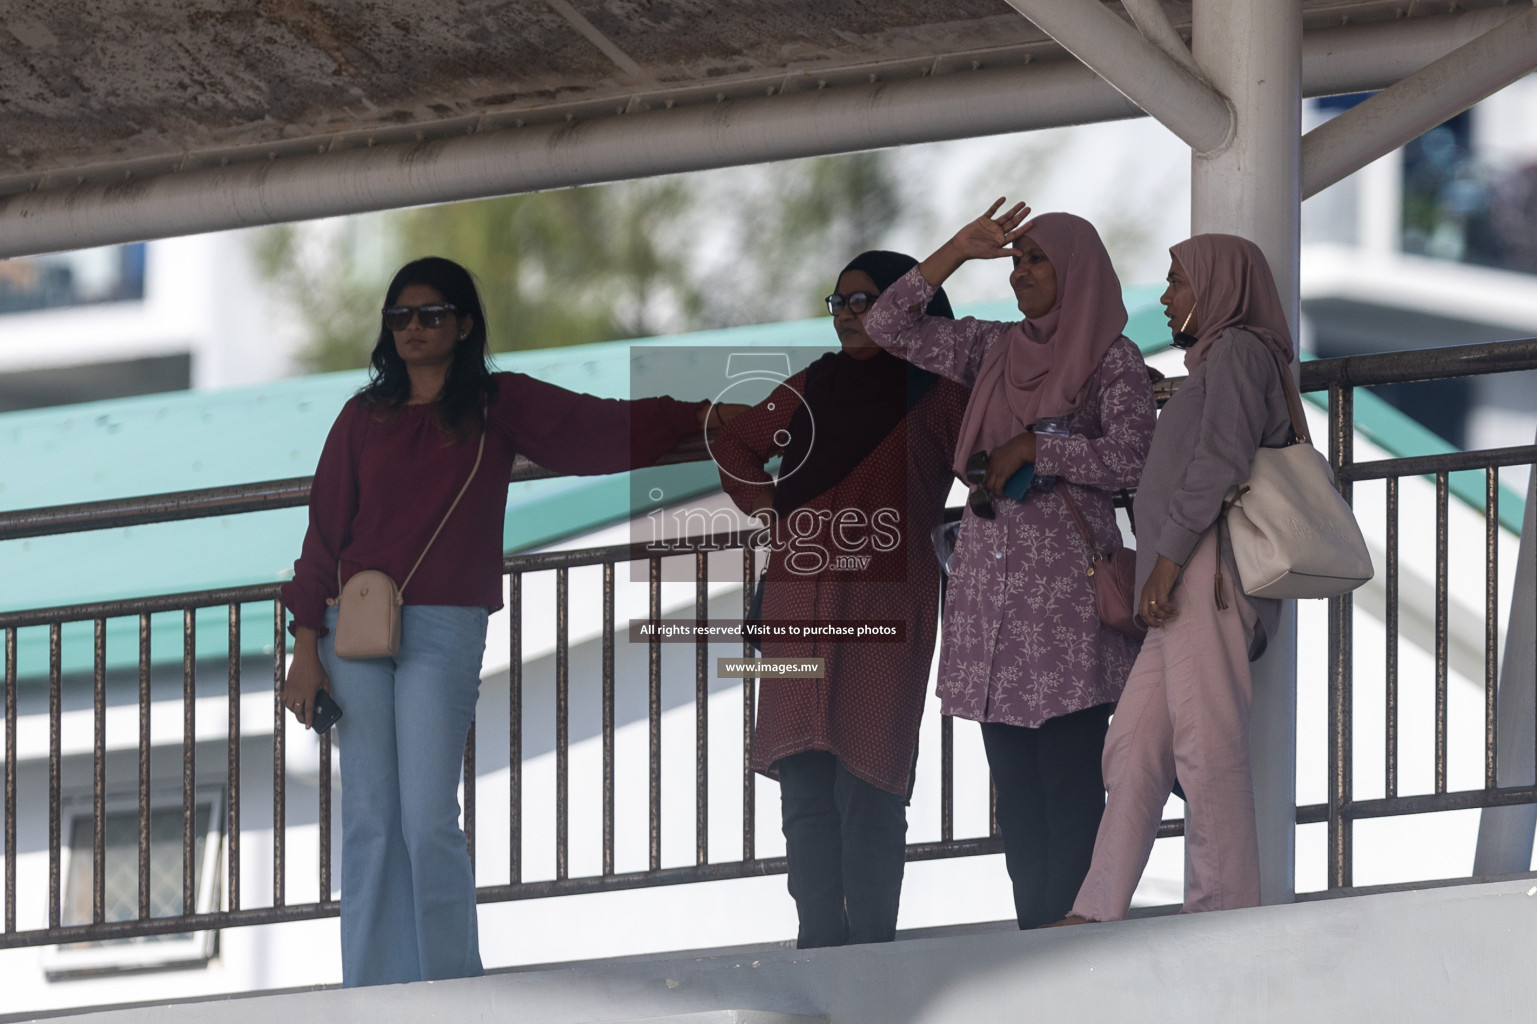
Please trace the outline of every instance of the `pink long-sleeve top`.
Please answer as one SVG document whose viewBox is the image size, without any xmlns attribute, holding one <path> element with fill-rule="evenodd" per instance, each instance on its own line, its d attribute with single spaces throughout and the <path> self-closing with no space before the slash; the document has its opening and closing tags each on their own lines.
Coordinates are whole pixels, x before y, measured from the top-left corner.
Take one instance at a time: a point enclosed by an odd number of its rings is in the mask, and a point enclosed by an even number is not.
<svg viewBox="0 0 1537 1024">
<path fill-rule="evenodd" d="M 338 563 L 342 581 L 363 569 L 381 570 L 401 584 L 425 549 L 427 553 L 402 595 L 406 604 L 502 607 L 502 541 L 509 473 L 517 453 L 554 472 L 578 475 L 607 474 L 650 464 L 697 427 L 697 410 L 703 403 L 684 403 L 668 397 L 623 401 L 578 394 L 518 373 L 495 373 L 496 394 L 489 399 L 484 454 L 473 481 L 430 549 L 426 546 L 475 464 L 478 432 L 455 444 L 435 423 L 432 404 L 372 410 L 357 396 L 345 403 L 324 445 L 311 488 L 309 525 L 292 579 L 281 588 L 296 625 L 325 632 L 325 602 L 338 593 Z"/>
</svg>

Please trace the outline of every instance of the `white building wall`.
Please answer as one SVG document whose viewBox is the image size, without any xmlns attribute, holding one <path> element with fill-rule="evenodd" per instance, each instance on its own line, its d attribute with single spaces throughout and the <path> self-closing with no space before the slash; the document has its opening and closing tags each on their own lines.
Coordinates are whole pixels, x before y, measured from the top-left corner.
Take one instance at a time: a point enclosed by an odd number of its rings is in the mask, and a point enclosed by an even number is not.
<svg viewBox="0 0 1537 1024">
<path fill-rule="evenodd" d="M 152 241 L 147 245 L 144 299 L 0 315 L 0 373 L 77 366 L 155 356 L 190 354 L 192 362 L 192 385 L 196 388 L 230 387 L 283 377 L 296 372 L 295 353 L 305 332 L 289 313 L 282 312 L 255 268 L 252 253 L 252 231 L 235 231 Z"/>
<path fill-rule="evenodd" d="M 1498 165 L 1518 166 L 1532 163 L 1537 157 L 1537 81 L 1537 75 L 1529 75 L 1489 97 L 1473 108 L 1473 140 L 1481 156 Z"/>
</svg>

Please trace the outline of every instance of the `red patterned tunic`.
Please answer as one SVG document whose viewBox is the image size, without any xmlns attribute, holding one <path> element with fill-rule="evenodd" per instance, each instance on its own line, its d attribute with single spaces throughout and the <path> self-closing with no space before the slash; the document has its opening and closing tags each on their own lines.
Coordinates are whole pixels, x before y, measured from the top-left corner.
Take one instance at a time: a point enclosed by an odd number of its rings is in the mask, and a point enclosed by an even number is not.
<svg viewBox="0 0 1537 1024">
<path fill-rule="evenodd" d="M 871 452 L 835 486 L 799 507 L 806 515 L 776 522 L 763 606 L 764 623 L 798 621 L 851 624 L 900 620 L 905 622 L 906 642 L 865 643 L 824 639 L 764 639 L 763 656 L 826 658 L 825 678 L 763 678 L 751 765 L 772 778 L 771 765 L 780 758 L 812 749 L 833 752 L 851 773 L 885 790 L 908 796 L 936 634 L 940 575 L 931 540 L 953 480 L 950 463 L 969 389 L 939 378 Z M 806 386 L 804 371 L 789 379 L 762 403 L 732 420 L 713 444 L 725 491 L 743 510 L 751 510 L 772 482 L 762 465 L 778 451 L 774 436 L 787 428 Z"/>
</svg>

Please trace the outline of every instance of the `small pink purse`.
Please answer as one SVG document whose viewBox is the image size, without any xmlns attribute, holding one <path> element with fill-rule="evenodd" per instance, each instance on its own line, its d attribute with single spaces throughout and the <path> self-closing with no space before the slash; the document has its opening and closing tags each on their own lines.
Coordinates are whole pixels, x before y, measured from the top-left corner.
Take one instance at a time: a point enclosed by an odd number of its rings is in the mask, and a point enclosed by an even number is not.
<svg viewBox="0 0 1537 1024">
<path fill-rule="evenodd" d="M 1103 624 L 1139 642 L 1146 636 L 1146 629 L 1136 621 L 1135 585 L 1136 559 L 1135 550 L 1123 545 L 1106 555 L 1099 551 L 1066 488 L 1059 486 L 1059 492 L 1089 550 L 1091 559 L 1087 573 L 1093 581 L 1097 610 Z"/>
<path fill-rule="evenodd" d="M 340 562 L 337 568 L 339 595 L 326 603 L 337 607 L 338 614 L 332 640 L 336 656 L 348 659 L 364 659 L 395 656 L 399 650 L 401 639 L 401 608 L 403 604 L 403 592 L 475 477 L 483 454 L 485 432 L 483 427 L 476 459 L 469 476 L 405 579 L 398 587 L 387 573 L 372 569 L 358 571 L 342 585 Z"/>
</svg>

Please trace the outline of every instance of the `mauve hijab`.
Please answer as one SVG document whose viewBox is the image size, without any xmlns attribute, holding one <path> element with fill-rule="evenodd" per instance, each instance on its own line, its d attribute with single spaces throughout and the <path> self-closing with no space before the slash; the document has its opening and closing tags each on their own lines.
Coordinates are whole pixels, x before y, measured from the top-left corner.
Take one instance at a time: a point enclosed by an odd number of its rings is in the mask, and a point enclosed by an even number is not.
<svg viewBox="0 0 1537 1024">
<path fill-rule="evenodd" d="M 1030 428 L 1040 419 L 1073 413 L 1086 399 L 1087 386 L 1106 351 L 1123 332 L 1128 321 L 1119 281 L 1097 231 L 1087 220 L 1067 213 L 1047 213 L 1036 218 L 1027 235 L 1042 248 L 1056 272 L 1058 299 L 1048 314 L 1015 325 L 996 341 L 983 360 L 964 416 L 954 460 L 954 471 L 963 478 L 967 457 L 979 450 L 990 450 Z"/>
<path fill-rule="evenodd" d="M 1192 371 L 1203 362 L 1214 341 L 1230 328 L 1240 328 L 1254 334 L 1289 364 L 1294 354 L 1293 343 L 1276 286 L 1264 254 L 1254 242 L 1236 235 L 1214 233 L 1197 235 L 1170 248 L 1171 256 L 1180 263 L 1193 288 L 1199 325 L 1196 341 L 1185 353 L 1185 366 Z"/>
</svg>

